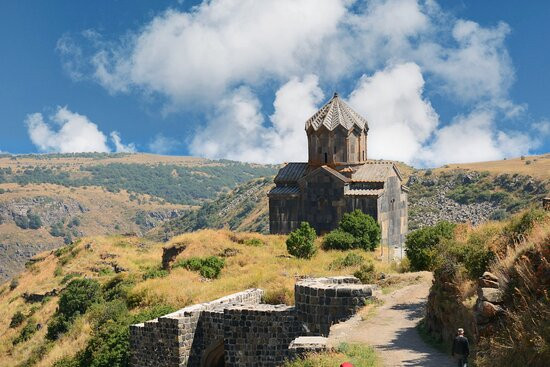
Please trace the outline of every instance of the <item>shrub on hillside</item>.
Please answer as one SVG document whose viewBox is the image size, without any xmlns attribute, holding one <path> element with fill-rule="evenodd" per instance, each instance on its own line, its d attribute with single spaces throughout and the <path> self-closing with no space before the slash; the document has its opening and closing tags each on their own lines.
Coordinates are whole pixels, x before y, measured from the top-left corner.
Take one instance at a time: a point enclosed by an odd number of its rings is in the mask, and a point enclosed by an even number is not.
<svg viewBox="0 0 550 367">
<path fill-rule="evenodd" d="M 19 215 L 14 218 L 15 225 L 16 224 L 19 228 L 24 229 L 28 229 L 29 227 L 29 220 L 27 216 L 19 216 Z"/>
<path fill-rule="evenodd" d="M 409 233 L 406 238 L 406 256 L 410 261 L 411 269 L 415 271 L 428 270 L 433 271 L 437 265 L 438 257 L 440 252 L 437 248 L 437 246 L 443 239 L 454 239 L 454 234 L 455 224 L 446 221 L 442 221 L 433 226 L 428 226 Z"/>
<path fill-rule="evenodd" d="M 363 256 L 353 253 L 349 253 L 344 258 L 340 257 L 331 262 L 329 266 L 329 269 L 343 269 L 343 268 L 355 266 L 363 264 L 365 260 Z"/>
<path fill-rule="evenodd" d="M 324 249 L 335 249 L 344 250 L 356 248 L 373 251 L 379 243 L 381 234 L 380 228 L 375 219 L 359 210 L 358 208 L 352 212 L 344 214 L 339 224 L 338 228 L 326 235 L 323 242 Z"/>
<path fill-rule="evenodd" d="M 323 239 L 323 248 L 327 249 L 348 250 L 354 248 L 355 243 L 355 239 L 353 235 L 338 228 L 325 235 Z"/>
<path fill-rule="evenodd" d="M 360 269 L 356 271 L 353 275 L 359 279 L 364 284 L 368 284 L 372 283 L 376 280 L 377 274 L 376 272 L 374 263 L 372 261 L 368 261 L 368 262 L 362 265 L 361 265 Z"/>
<path fill-rule="evenodd" d="M 76 316 L 84 314 L 90 306 L 102 300 L 102 294 L 100 285 L 96 280 L 88 279 L 75 279 L 70 282 L 65 290 L 61 293 L 56 314 L 48 324 L 48 328 L 46 338 L 50 340 L 55 340 L 63 333 L 69 330 Z"/>
<path fill-rule="evenodd" d="M 29 318 L 26 325 L 22 328 L 20 333 L 13 341 L 13 345 L 20 344 L 18 343 L 24 342 L 30 339 L 34 333 L 36 333 L 38 326 L 36 320 L 33 318 Z"/>
<path fill-rule="evenodd" d="M 509 223 L 505 226 L 504 233 L 508 238 L 511 243 L 516 243 L 524 239 L 526 235 L 528 235 L 533 228 L 536 223 L 543 220 L 545 217 L 545 211 L 538 209 L 531 209 L 521 214 L 513 217 Z"/>
<path fill-rule="evenodd" d="M 31 229 L 38 229 L 42 226 L 42 222 L 40 216 L 36 215 L 38 214 L 29 213 L 28 215 L 27 213 L 28 221 L 28 227 Z"/>
<path fill-rule="evenodd" d="M 18 312 L 15 312 L 11 319 L 9 327 L 11 328 L 15 328 L 21 325 L 25 319 L 25 318 L 24 314 L 20 311 L 16 311 Z"/>
<path fill-rule="evenodd" d="M 314 256 L 317 250 L 314 243 L 316 236 L 315 230 L 306 222 L 302 222 L 300 227 L 290 233 L 286 241 L 286 244 L 288 253 L 296 257 L 308 259 Z"/>
<path fill-rule="evenodd" d="M 58 312 L 67 317 L 72 317 L 77 313 L 84 314 L 91 305 L 100 301 L 102 297 L 100 284 L 96 280 L 90 279 L 75 279 L 69 283 L 66 289 L 61 294 L 59 301 L 59 305 Z"/>
<path fill-rule="evenodd" d="M 209 256 L 211 257 L 201 258 L 195 257 L 178 261 L 172 268 L 181 267 L 191 271 L 199 272 L 201 276 L 205 278 L 212 279 L 218 278 L 222 270 L 225 265 L 225 259 L 215 256 Z"/>
</svg>

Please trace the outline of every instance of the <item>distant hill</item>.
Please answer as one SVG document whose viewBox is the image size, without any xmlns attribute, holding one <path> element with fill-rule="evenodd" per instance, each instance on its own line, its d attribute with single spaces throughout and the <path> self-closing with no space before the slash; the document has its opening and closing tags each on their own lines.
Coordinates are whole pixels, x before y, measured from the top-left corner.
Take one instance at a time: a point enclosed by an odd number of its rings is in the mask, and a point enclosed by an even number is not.
<svg viewBox="0 0 550 367">
<path fill-rule="evenodd" d="M 0 252 L 4 255 L 0 260 L 0 280 L 6 279 L 20 269 L 28 258 L 39 251 L 54 248 L 81 236 L 116 234 L 134 234 L 158 241 L 165 241 L 179 234 L 205 228 L 225 228 L 237 231 L 269 232 L 267 195 L 278 166 L 249 164 L 223 160 L 215 161 L 198 158 L 161 156 L 146 154 L 86 154 L 25 155 L 21 156 L 0 155 Z M 529 205 L 536 205 L 548 194 L 550 185 L 550 154 L 498 161 L 464 164 L 452 164 L 434 169 L 418 169 L 396 162 L 409 188 L 409 228 L 415 229 L 444 219 L 459 222 L 480 223 L 489 219 L 501 220 Z M 37 215 L 42 225 L 38 229 L 29 228 L 31 219 L 36 220 Z"/>
<path fill-rule="evenodd" d="M 539 205 L 543 197 L 547 196 L 550 188 L 550 155 L 536 156 L 503 161 L 460 165 L 450 165 L 436 169 L 415 169 L 402 163 L 396 162 L 409 189 L 409 229 L 416 229 L 426 225 L 432 225 L 441 220 L 449 220 L 455 222 L 469 222 L 476 224 L 489 220 L 501 220 L 531 205 Z M 166 240 L 176 235 L 190 231 L 208 228 L 226 228 L 239 231 L 253 231 L 265 233 L 269 231 L 268 205 L 267 194 L 274 185 L 271 180 L 266 178 L 248 182 L 212 201 L 204 203 L 199 210 L 190 212 L 180 217 L 172 219 L 153 229 L 146 235 L 151 239 Z M 523 173 L 513 173 L 516 168 Z"/>
<path fill-rule="evenodd" d="M 114 234 L 132 234 L 141 235 L 162 223 L 194 211 L 203 203 L 210 201 L 241 184 L 258 177 L 271 176 L 276 172 L 277 166 L 251 164 L 222 160 L 216 161 L 190 157 L 170 157 L 145 154 L 120 154 L 86 153 L 84 154 L 0 155 L 0 260 L 0 282 L 20 270 L 26 261 L 37 252 L 58 247 L 78 237 L 84 236 Z"/>
</svg>

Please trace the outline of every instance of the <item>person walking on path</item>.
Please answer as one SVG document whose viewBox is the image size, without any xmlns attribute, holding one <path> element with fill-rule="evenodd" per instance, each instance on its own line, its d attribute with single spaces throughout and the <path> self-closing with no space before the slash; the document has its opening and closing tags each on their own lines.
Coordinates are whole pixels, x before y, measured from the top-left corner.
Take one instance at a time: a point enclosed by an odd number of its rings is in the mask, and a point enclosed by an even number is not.
<svg viewBox="0 0 550 367">
<path fill-rule="evenodd" d="M 458 334 L 454 340 L 452 350 L 452 356 L 456 358 L 458 362 L 458 367 L 467 367 L 467 361 L 469 353 L 469 344 L 468 340 L 464 335 L 464 329 L 459 327 L 457 335 Z"/>
</svg>

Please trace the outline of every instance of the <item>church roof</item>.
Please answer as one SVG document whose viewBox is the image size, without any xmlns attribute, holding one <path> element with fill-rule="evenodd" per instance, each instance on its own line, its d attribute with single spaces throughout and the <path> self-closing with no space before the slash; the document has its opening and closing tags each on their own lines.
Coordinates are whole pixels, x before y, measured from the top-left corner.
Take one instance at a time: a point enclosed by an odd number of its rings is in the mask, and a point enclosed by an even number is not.
<svg viewBox="0 0 550 367">
<path fill-rule="evenodd" d="M 308 167 L 308 163 L 296 162 L 292 162 L 287 164 L 282 168 L 279 171 L 277 175 L 273 181 L 277 184 L 287 184 L 294 183 L 304 176 L 306 172 Z"/>
<path fill-rule="evenodd" d="M 300 191 L 299 187 L 295 186 L 275 186 L 268 194 L 268 196 L 283 195 L 283 196 L 292 195 L 299 195 Z"/>
<path fill-rule="evenodd" d="M 352 176 L 352 181 L 357 182 L 385 182 L 387 178 L 395 173 L 401 180 L 401 175 L 397 168 L 392 162 L 376 161 L 369 161 L 362 164 Z"/>
<path fill-rule="evenodd" d="M 343 126 L 346 130 L 350 130 L 356 126 L 362 129 L 368 129 L 368 121 L 349 107 L 343 100 L 339 98 L 338 94 L 334 92 L 334 96 L 310 118 L 306 122 L 305 127 L 308 131 L 311 127 L 316 130 L 323 126 L 329 130 L 333 130 L 339 126 Z"/>
</svg>

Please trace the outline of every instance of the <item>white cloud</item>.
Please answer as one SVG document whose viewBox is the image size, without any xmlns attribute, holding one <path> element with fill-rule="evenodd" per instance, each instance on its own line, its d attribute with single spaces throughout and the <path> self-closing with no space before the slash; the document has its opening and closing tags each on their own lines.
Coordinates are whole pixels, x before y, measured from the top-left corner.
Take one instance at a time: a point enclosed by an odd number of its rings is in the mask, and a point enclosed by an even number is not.
<svg viewBox="0 0 550 367">
<path fill-rule="evenodd" d="M 377 158 L 398 159 L 409 163 L 434 164 L 456 160 L 484 160 L 530 151 L 537 141 L 526 142 L 528 135 L 503 128 L 507 121 L 524 116 L 528 106 L 511 101 L 509 90 L 514 80 L 514 70 L 505 42 L 511 27 L 502 22 L 492 26 L 483 26 L 470 20 L 456 18 L 442 10 L 433 0 L 291 0 L 269 1 L 247 0 L 210 0 L 185 12 L 171 9 L 156 16 L 149 23 L 117 40 L 105 41 L 96 31 L 86 30 L 83 36 L 93 48 L 92 55 L 86 55 L 80 45 L 67 36 L 59 40 L 57 48 L 70 75 L 78 81 L 84 75 L 95 80 L 111 92 L 137 91 L 146 94 L 157 94 L 167 99 L 163 111 L 194 110 L 204 116 L 203 126 L 198 127 L 189 147 L 192 153 L 209 157 L 268 162 L 304 159 L 306 150 L 303 123 L 321 102 L 323 88 L 349 84 L 356 75 L 362 75 L 350 97 L 351 105 L 366 116 L 371 125 L 369 155 Z M 463 109 L 462 115 L 442 122 L 427 98 L 436 95 Z M 469 139 L 470 151 L 446 149 L 449 134 L 457 133 L 465 126 L 481 135 L 457 135 Z M 267 100 L 265 91 L 284 84 L 274 95 L 274 113 L 267 118 L 257 93 Z M 165 137 L 160 136 L 149 145 L 150 150 L 161 153 L 172 150 Z M 523 131 L 536 131 L 534 126 Z"/>
<path fill-rule="evenodd" d="M 137 151 L 136 147 L 134 143 L 130 143 L 126 145 L 122 143 L 122 140 L 120 136 L 120 132 L 114 131 L 109 134 L 111 135 L 110 136 L 112 141 L 115 146 L 115 152 L 120 152 L 133 153 Z"/>
<path fill-rule="evenodd" d="M 526 154 L 537 145 L 526 133 L 499 131 L 495 126 L 495 114 L 491 111 L 479 110 L 465 116 L 459 116 L 449 125 L 442 128 L 436 132 L 434 141 L 424 149 L 420 156 L 421 160 L 429 165 L 441 165 L 447 163 L 453 163 L 472 162 L 502 159 L 506 157 Z"/>
<path fill-rule="evenodd" d="M 250 89 L 243 87 L 238 89 L 231 95 L 222 101 L 205 128 L 198 132 L 190 145 L 191 153 L 207 157 L 223 157 L 236 160 L 254 162 L 271 163 L 294 160 L 307 159 L 307 142 L 303 122 L 316 111 L 316 105 L 320 102 L 323 95 L 318 85 L 318 78 L 312 75 L 307 75 L 303 80 L 293 78 L 281 87 L 276 93 L 276 98 L 274 102 L 274 113 L 270 116 L 271 126 L 265 127 L 265 120 L 260 111 L 261 106 L 260 102 Z"/>
<path fill-rule="evenodd" d="M 107 143 L 107 138 L 104 133 L 100 131 L 97 125 L 91 121 L 85 116 L 71 111 L 66 107 L 58 107 L 57 111 L 51 116 L 49 122 L 44 121 L 44 116 L 40 113 L 29 114 L 25 121 L 31 141 L 35 144 L 40 151 L 49 152 L 69 153 L 76 152 L 110 152 L 111 150 Z M 117 151 L 129 151 L 135 148 L 134 144 L 130 144 L 126 146 L 121 143 L 120 136 L 117 132 L 113 132 L 111 135 Z"/>
<path fill-rule="evenodd" d="M 413 161 L 422 145 L 430 136 L 436 128 L 439 122 L 439 118 L 429 102 L 422 96 L 424 84 L 424 80 L 419 67 L 413 62 L 394 66 L 378 72 L 370 77 L 363 75 L 356 88 L 351 94 L 349 100 L 350 106 L 368 119 L 370 129 L 369 134 L 368 157 L 375 158 L 394 159 L 407 162 Z"/>
<path fill-rule="evenodd" d="M 550 121 L 546 120 L 545 120 L 534 123 L 532 126 L 533 129 L 536 134 L 542 137 L 545 137 L 550 136 Z"/>
<path fill-rule="evenodd" d="M 164 94 L 179 103 L 194 95 L 204 98 L 216 98 L 230 87 L 244 82 L 253 84 L 273 77 L 284 78 L 303 71 L 305 67 L 315 64 L 320 60 L 312 59 L 311 55 L 324 47 L 323 41 L 325 37 L 335 34 L 337 26 L 346 11 L 343 1 L 337 0 L 299 0 L 261 1 L 253 0 L 237 1 L 218 0 L 204 2 L 188 13 L 169 10 L 155 18 L 135 35 L 131 48 L 110 49 L 100 49 L 92 58 L 95 76 L 99 82 L 109 89 L 115 91 L 124 90 L 130 86 L 136 86 Z"/>
<path fill-rule="evenodd" d="M 464 101 L 470 102 L 480 98 L 499 100 L 507 97 L 509 88 L 514 80 L 514 72 L 509 55 L 504 43 L 506 37 L 510 31 L 509 25 L 501 22 L 495 28 L 485 28 L 472 21 L 457 20 L 452 28 L 451 34 L 458 47 L 452 47 L 435 43 L 433 41 L 421 43 L 418 50 L 414 51 L 414 56 L 426 71 L 431 73 L 443 83 L 444 90 Z"/>
<path fill-rule="evenodd" d="M 181 143 L 175 139 L 170 137 L 166 137 L 165 135 L 158 133 L 154 138 L 148 145 L 150 151 L 157 154 L 167 154 L 172 152 L 179 147 L 180 147 Z"/>
</svg>

